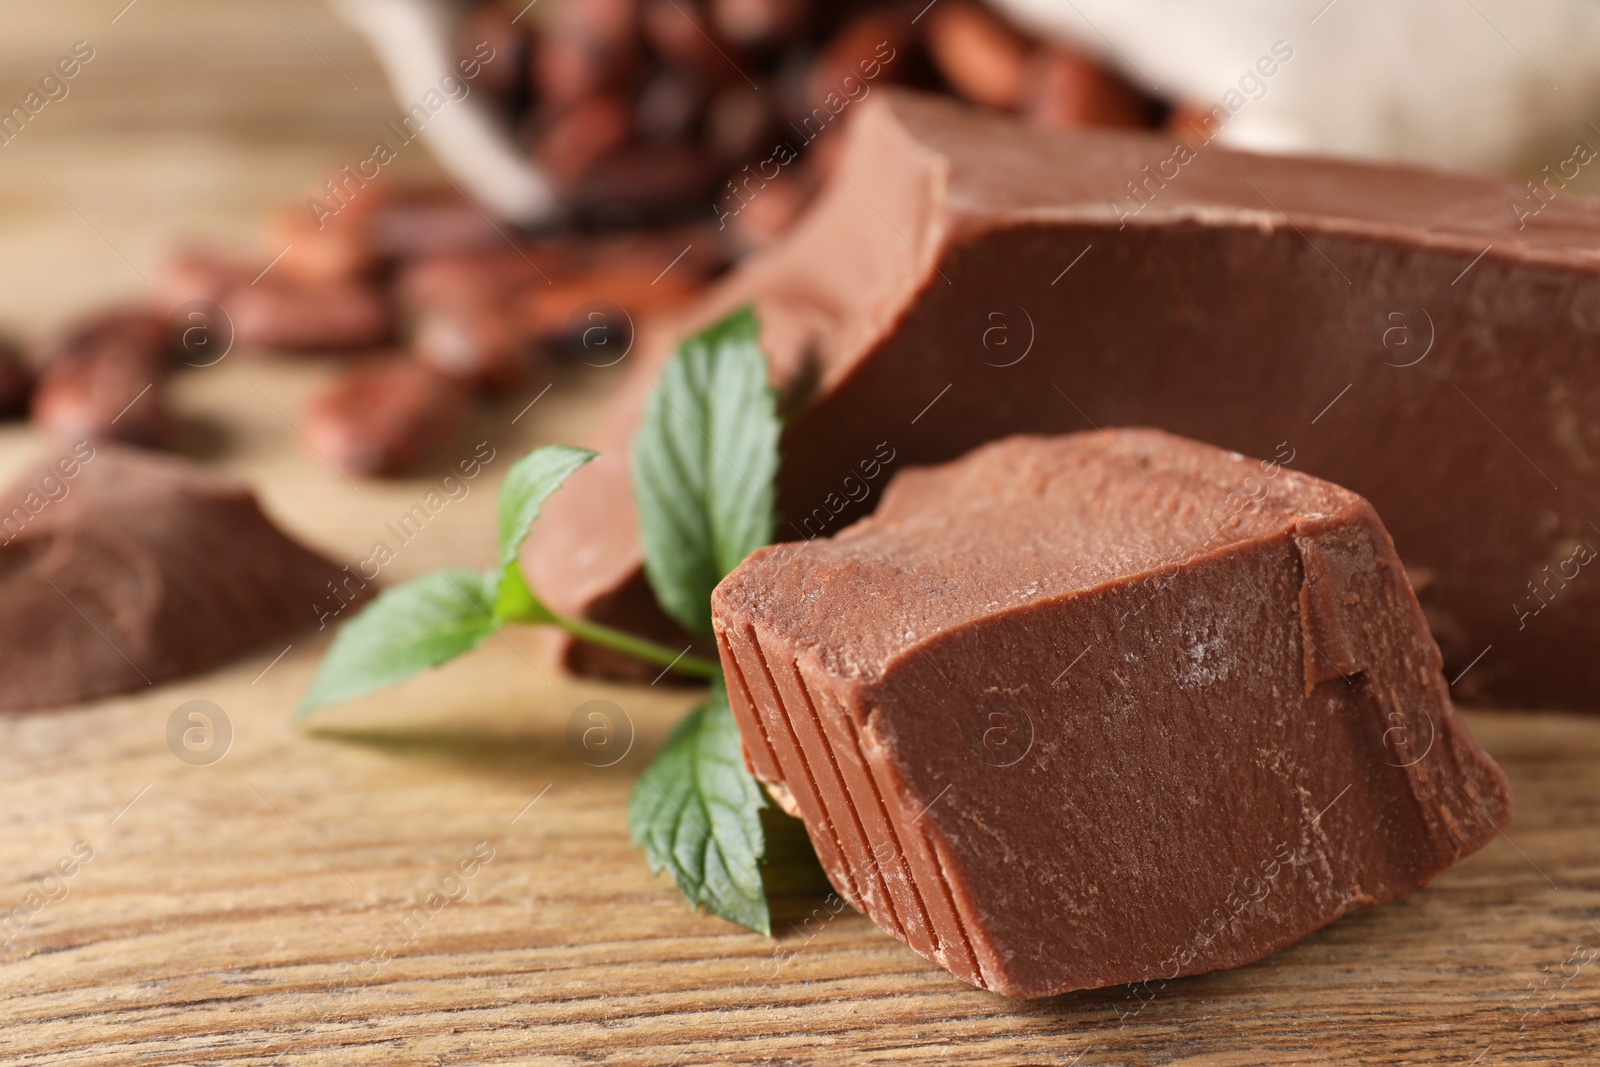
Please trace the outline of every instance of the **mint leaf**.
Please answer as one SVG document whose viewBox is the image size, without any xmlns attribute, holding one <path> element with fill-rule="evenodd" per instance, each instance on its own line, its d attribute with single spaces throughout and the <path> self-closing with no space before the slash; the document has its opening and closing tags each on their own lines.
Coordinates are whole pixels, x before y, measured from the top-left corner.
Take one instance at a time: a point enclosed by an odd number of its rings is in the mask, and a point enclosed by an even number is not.
<svg viewBox="0 0 1600 1067">
<path fill-rule="evenodd" d="M 503 568 L 515 561 L 520 547 L 540 513 L 543 504 L 571 474 L 597 456 L 594 451 L 561 445 L 539 447 L 515 462 L 509 470 L 498 494 L 499 565 Z"/>
<path fill-rule="evenodd" d="M 643 422 L 632 444 L 632 479 L 647 577 L 662 607 L 692 633 L 711 638 L 710 594 L 717 582 L 755 550 L 772 541 L 779 424 L 765 358 L 757 343 L 759 325 L 748 305 L 681 344 L 665 368 L 647 404 Z"/>
<path fill-rule="evenodd" d="M 518 551 L 540 513 L 543 504 L 570 475 L 595 457 L 596 452 L 562 445 L 537 448 L 513 464 L 500 488 L 497 500 L 499 580 L 494 597 L 494 617 L 496 621 L 553 622 L 554 616 L 525 582 L 518 561 Z"/>
<path fill-rule="evenodd" d="M 435 572 L 388 590 L 340 628 L 298 713 L 303 715 L 321 706 L 364 696 L 478 647 L 494 630 L 493 611 L 497 576 L 461 569 Z"/>
<path fill-rule="evenodd" d="M 707 701 L 694 709 L 676 729 L 636 785 L 629 801 L 629 819 L 635 846 L 642 846 L 653 873 L 669 868 L 681 892 L 695 907 L 704 904 L 712 913 L 770 936 L 770 917 L 759 868 L 765 845 L 759 812 L 765 803 L 763 793 L 745 767 L 739 734 L 730 709 L 725 685 L 718 679 Z"/>
<path fill-rule="evenodd" d="M 632 444 L 632 482 L 647 576 L 661 606 L 692 633 L 711 638 L 710 594 L 720 579 L 773 537 L 779 424 L 754 312 L 747 306 L 683 342 L 664 368 Z M 770 918 L 759 867 L 766 846 L 759 817 L 765 795 L 746 769 L 725 686 L 719 675 L 707 701 L 689 714 L 641 777 L 629 802 L 630 825 L 635 843 L 643 846 L 652 871 L 668 869 L 691 904 L 769 935 Z"/>
<path fill-rule="evenodd" d="M 498 573 L 498 584 L 494 591 L 492 616 L 496 625 L 508 622 L 531 623 L 550 623 L 555 621 L 555 615 L 537 596 L 526 583 L 518 563 L 514 560 Z"/>
</svg>

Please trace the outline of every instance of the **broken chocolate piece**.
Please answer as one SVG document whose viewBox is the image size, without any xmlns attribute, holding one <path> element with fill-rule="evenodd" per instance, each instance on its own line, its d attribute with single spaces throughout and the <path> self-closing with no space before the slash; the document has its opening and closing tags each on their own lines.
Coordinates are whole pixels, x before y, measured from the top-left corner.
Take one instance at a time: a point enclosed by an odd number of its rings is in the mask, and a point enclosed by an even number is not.
<svg viewBox="0 0 1600 1067">
<path fill-rule="evenodd" d="M 0 708 L 17 709 L 73 703 L 137 689 L 207 668 L 264 641 L 301 629 L 334 606 L 367 599 L 369 584 L 289 538 L 271 522 L 246 485 L 191 463 L 118 446 L 81 442 L 42 462 L 0 494 Z"/>
<path fill-rule="evenodd" d="M 898 474 L 876 513 L 835 537 L 763 548 L 726 578 L 713 593 L 714 627 L 750 766 L 804 822 L 835 888 L 885 929 L 968 982 L 1012 996 L 1030 997 L 1242 966 L 1356 910 L 1414 890 L 1491 838 L 1511 813 L 1505 778 L 1458 721 L 1421 612 L 1377 513 L 1356 494 L 1281 467 L 1146 429 L 996 441 L 947 466 Z"/>
<path fill-rule="evenodd" d="M 880 449 L 900 463 L 944 461 L 1004 433 L 1077 431 L 1093 425 L 1148 424 L 1251 454 L 1292 456 L 1293 466 L 1363 493 L 1385 517 L 1407 565 L 1433 575 L 1420 594 L 1462 695 L 1530 706 L 1600 709 L 1600 674 L 1589 666 L 1600 631 L 1600 580 L 1570 562 L 1600 543 L 1600 427 L 1600 372 L 1587 354 L 1600 347 L 1600 316 L 1581 314 L 1600 280 L 1600 206 L 1575 197 L 1545 202 L 1534 218 L 1522 183 L 1396 167 L 1253 155 L 1147 133 L 1051 130 L 882 87 L 859 105 L 843 169 L 782 243 L 746 261 L 684 321 L 679 337 L 753 301 L 777 384 L 799 398 L 805 381 L 816 386 L 783 433 L 778 536 L 795 539 L 834 533 L 876 505 L 882 482 L 861 477 Z M 659 613 L 632 614 L 647 603 L 624 454 L 668 347 L 641 347 L 612 423 L 594 444 L 605 453 L 553 497 L 524 554 L 530 581 L 555 609 L 644 633 L 671 629 Z M 580 645 L 568 663 L 592 663 Z"/>
</svg>

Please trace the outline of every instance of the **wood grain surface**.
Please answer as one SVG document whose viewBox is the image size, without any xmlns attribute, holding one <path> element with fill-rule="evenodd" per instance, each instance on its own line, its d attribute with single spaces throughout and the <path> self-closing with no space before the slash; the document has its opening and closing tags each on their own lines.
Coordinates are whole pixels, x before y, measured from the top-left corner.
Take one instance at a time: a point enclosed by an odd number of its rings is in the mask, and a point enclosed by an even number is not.
<svg viewBox="0 0 1600 1067">
<path fill-rule="evenodd" d="M 624 807 L 631 782 L 696 694 L 659 686 L 604 686 L 561 677 L 530 634 L 514 636 L 402 689 L 297 727 L 289 717 L 328 638 L 311 626 L 301 635 L 203 676 L 79 708 L 0 717 L 0 913 L 40 893 L 52 898 L 0 941 L 0 1062 L 8 1064 L 1138 1064 L 1579 1064 L 1600 1062 L 1600 718 L 1469 711 L 1470 727 L 1510 775 L 1518 807 L 1507 833 L 1417 894 L 1347 919 L 1249 968 L 1173 982 L 1152 997 L 1120 988 L 1019 1003 L 966 987 L 835 902 L 793 839 L 779 841 L 774 940 L 689 911 L 668 881 L 651 877 L 628 841 Z M 242 246 L 264 206 L 304 196 L 394 110 L 361 48 L 312 0 L 220 5 L 174 0 L 98 4 L 8 6 L 0 93 L 13 94 L 76 38 L 94 38 L 101 52 L 73 96 L 0 155 L 0 253 L 11 268 L 0 306 L 7 325 L 34 334 L 67 310 L 112 296 L 139 296 L 175 233 L 201 231 Z M 597 414 L 615 376 L 558 376 L 484 411 L 430 474 L 397 483 L 349 482 L 306 449 L 292 423 L 327 366 L 239 354 L 175 381 L 186 450 L 252 480 L 271 514 L 300 538 L 354 560 L 481 440 L 497 450 L 485 473 L 399 550 L 384 580 L 492 560 L 492 493 L 510 460 L 535 443 L 571 438 Z M 184 761 L 168 738 L 174 711 L 192 699 L 214 703 L 232 738 Z M 570 737 L 597 708 L 610 716 L 613 767 Z M 0 430 L 0 474 L 12 472 L 44 445 L 24 427 Z M 47 878 L 60 859 L 77 856 L 71 878 Z"/>
</svg>

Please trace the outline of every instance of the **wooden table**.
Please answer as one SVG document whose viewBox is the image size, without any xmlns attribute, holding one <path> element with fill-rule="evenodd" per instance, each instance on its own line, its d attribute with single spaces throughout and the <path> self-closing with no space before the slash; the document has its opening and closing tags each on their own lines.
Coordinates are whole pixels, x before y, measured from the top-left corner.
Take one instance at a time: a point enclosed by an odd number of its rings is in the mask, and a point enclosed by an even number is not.
<svg viewBox="0 0 1600 1067">
<path fill-rule="evenodd" d="M 1508 833 L 1410 898 L 1348 919 L 1250 968 L 1175 982 L 1147 1004 L 1122 987 L 1025 1004 L 967 988 L 849 911 L 831 914 L 816 869 L 785 853 L 772 941 L 688 910 L 668 881 L 651 877 L 628 841 L 624 809 L 629 786 L 693 693 L 577 682 L 557 674 L 532 633 L 501 642 L 399 691 L 323 717 L 311 731 L 289 721 L 327 637 L 313 629 L 210 674 L 81 708 L 0 718 L 0 911 L 15 908 L 61 856 L 93 854 L 0 953 L 0 1062 L 19 1064 L 663 1064 L 736 1063 L 1251 1064 L 1545 1064 L 1600 1061 L 1600 718 L 1473 712 L 1467 721 L 1511 777 L 1519 809 Z M 282 0 L 223 16 L 195 0 L 145 0 L 111 25 L 123 1 L 19 14 L 0 55 L 7 93 L 79 36 L 105 41 L 72 99 L 0 156 L 0 252 L 13 267 L 0 307 L 10 325 L 35 334 L 67 310 L 112 295 L 139 296 L 173 233 L 198 229 L 242 246 L 263 206 L 304 196 L 390 112 L 376 73 L 355 43 L 310 0 Z M 174 383 L 190 450 L 251 479 L 282 524 L 332 554 L 355 559 L 480 439 L 497 448 L 487 475 L 399 552 L 385 579 L 491 560 L 492 489 L 511 459 L 535 443 L 572 437 L 594 416 L 614 378 L 565 376 L 514 425 L 530 394 L 486 410 L 431 474 L 402 482 L 351 484 L 302 448 L 290 423 L 327 367 L 237 355 Z M 592 699 L 611 700 L 635 736 L 628 756 L 610 769 L 587 766 L 566 740 L 575 709 Z M 181 762 L 167 744 L 168 717 L 191 698 L 215 702 L 233 728 L 226 755 L 208 766 Z M 15 470 L 38 441 L 20 427 L 0 432 L 0 473 Z M 461 859 L 477 857 L 471 880 L 446 880 Z M 427 895 L 441 889 L 460 898 L 430 910 Z"/>
</svg>

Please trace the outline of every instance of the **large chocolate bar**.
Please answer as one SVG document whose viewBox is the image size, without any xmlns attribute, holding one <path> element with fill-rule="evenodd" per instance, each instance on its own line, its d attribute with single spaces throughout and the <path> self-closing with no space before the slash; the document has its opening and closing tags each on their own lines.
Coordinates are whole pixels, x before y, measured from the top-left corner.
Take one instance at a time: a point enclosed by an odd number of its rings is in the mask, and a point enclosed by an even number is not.
<svg viewBox="0 0 1600 1067">
<path fill-rule="evenodd" d="M 897 474 L 876 514 L 831 538 L 766 547 L 719 584 L 712 601 L 720 653 L 750 764 L 788 810 L 801 816 L 835 889 L 888 931 L 970 983 L 1017 997 L 1172 977 L 1250 963 L 1353 910 L 1405 894 L 1491 838 L 1511 813 L 1505 779 L 1458 722 L 1426 623 L 1381 522 L 1365 499 L 1289 469 L 1151 431 L 1089 432 L 1061 437 L 1007 437 L 946 466 Z"/>
<path fill-rule="evenodd" d="M 779 536 L 798 540 L 836 532 L 877 504 L 887 471 L 906 463 L 949 460 L 981 442 L 1014 432 L 1063 432 L 1113 424 L 1153 425 L 1245 453 L 1271 456 L 1362 493 L 1384 514 L 1461 696 L 1523 705 L 1599 708 L 1600 577 L 1591 574 L 1600 516 L 1600 207 L 1550 187 L 1413 169 L 1247 154 L 1145 134 L 1104 131 L 1047 132 L 944 102 L 884 89 L 860 106 L 842 168 L 789 241 L 741 266 L 686 325 L 698 326 L 753 300 L 775 373 L 795 411 L 783 437 Z M 600 446 L 607 455 L 573 477 L 539 523 L 526 558 L 535 585 L 557 608 L 661 636 L 675 636 L 643 583 L 624 451 L 667 346 L 644 352 Z M 572 662 L 585 670 L 607 666 L 580 650 Z"/>
</svg>

